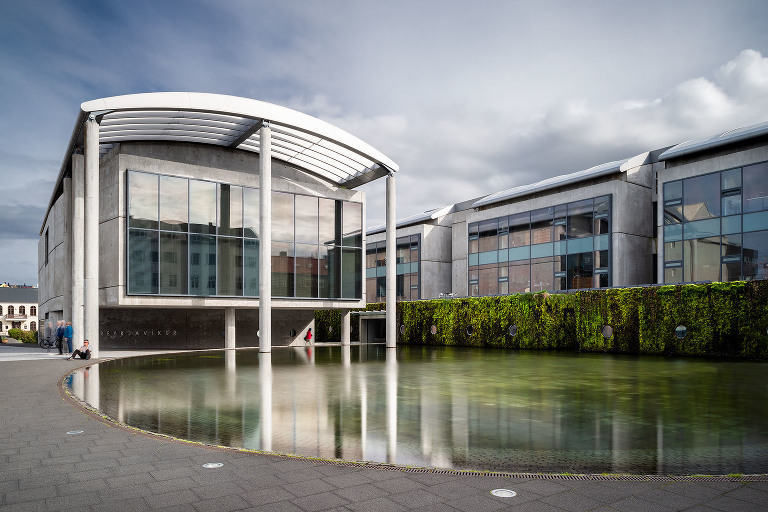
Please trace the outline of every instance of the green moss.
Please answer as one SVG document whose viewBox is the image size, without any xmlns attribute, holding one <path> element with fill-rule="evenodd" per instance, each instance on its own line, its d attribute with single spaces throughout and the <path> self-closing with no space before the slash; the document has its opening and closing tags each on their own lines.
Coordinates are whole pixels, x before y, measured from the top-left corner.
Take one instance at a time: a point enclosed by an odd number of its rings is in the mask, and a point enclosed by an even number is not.
<svg viewBox="0 0 768 512">
<path fill-rule="evenodd" d="M 590 290 L 559 294 L 537 293 L 489 297 L 397 302 L 398 343 L 416 345 L 472 346 L 495 348 L 539 350 L 561 350 L 642 354 L 768 358 L 768 281 L 656 286 L 652 287 Z M 316 311 L 317 342 L 340 341 L 340 317 L 338 311 Z M 688 333 L 682 340 L 675 337 L 675 329 L 681 324 L 687 328 Z M 366 310 L 385 310 L 385 303 L 371 303 Z M 604 326 L 612 327 L 613 335 L 605 338 L 602 334 Z M 357 339 L 357 322 L 352 322 L 352 338 Z M 517 329 L 514 337 L 509 332 L 513 324 Z"/>
</svg>

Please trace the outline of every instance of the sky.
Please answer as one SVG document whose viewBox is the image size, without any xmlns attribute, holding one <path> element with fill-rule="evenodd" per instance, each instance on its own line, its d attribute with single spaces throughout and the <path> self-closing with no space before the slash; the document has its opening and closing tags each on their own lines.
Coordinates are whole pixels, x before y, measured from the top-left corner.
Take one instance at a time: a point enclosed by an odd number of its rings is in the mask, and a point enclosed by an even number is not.
<svg viewBox="0 0 768 512">
<path fill-rule="evenodd" d="M 252 98 L 287 106 L 335 124 L 379 149 L 400 166 L 396 181 L 398 218 L 589 167 L 743 126 L 768 121 L 768 2 L 758 1 L 514 1 L 310 1 L 136 0 L 126 1 L 5 0 L 0 29 L 0 282 L 37 284 L 37 247 L 40 229 L 81 103 L 92 99 L 134 93 L 169 91 L 209 92 Z M 385 216 L 384 179 L 366 185 L 368 226 L 382 224 Z"/>
</svg>

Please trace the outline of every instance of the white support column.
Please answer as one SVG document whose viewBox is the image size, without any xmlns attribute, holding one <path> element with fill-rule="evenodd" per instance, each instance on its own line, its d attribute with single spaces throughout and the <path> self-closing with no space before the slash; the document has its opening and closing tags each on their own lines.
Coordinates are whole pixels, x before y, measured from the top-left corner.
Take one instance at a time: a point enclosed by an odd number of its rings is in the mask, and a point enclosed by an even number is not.
<svg viewBox="0 0 768 512">
<path fill-rule="evenodd" d="M 391 175 L 386 178 L 386 293 L 386 348 L 395 348 L 397 336 L 396 315 L 396 201 L 395 177 Z"/>
<path fill-rule="evenodd" d="M 341 320 L 341 346 L 350 346 L 351 330 L 351 311 L 347 309 L 340 310 Z"/>
<path fill-rule="evenodd" d="M 92 357 L 98 357 L 99 351 L 99 306 L 98 302 L 99 258 L 99 125 L 93 114 L 89 114 L 88 119 L 85 123 L 85 172 L 84 187 L 85 193 L 84 212 L 84 322 L 81 326 L 73 325 L 74 329 L 83 331 L 83 336 L 90 341 Z"/>
<path fill-rule="evenodd" d="M 72 183 L 71 177 L 65 177 L 62 181 L 63 192 L 62 197 L 65 201 L 64 243 L 64 267 L 66 270 L 63 285 L 65 291 L 73 289 L 72 273 L 73 256 L 72 223 L 71 224 L 73 204 Z M 66 321 L 73 321 L 72 293 L 65 292 L 62 297 L 63 301 L 63 315 Z"/>
<path fill-rule="evenodd" d="M 260 210 L 259 215 L 260 221 L 259 276 L 260 280 L 259 289 L 259 352 L 271 353 L 271 209 L 271 130 L 266 120 L 260 129 L 260 175 L 259 184 Z"/>
<path fill-rule="evenodd" d="M 225 309 L 225 349 L 234 349 L 236 345 L 235 341 L 236 337 L 236 321 L 235 308 L 230 307 Z"/>
<path fill-rule="evenodd" d="M 71 291 L 72 314 L 71 318 L 74 328 L 73 343 L 74 347 L 80 347 L 83 341 L 84 315 L 84 194 L 84 155 L 78 154 L 72 156 L 72 216 L 71 239 L 72 284 Z"/>
</svg>

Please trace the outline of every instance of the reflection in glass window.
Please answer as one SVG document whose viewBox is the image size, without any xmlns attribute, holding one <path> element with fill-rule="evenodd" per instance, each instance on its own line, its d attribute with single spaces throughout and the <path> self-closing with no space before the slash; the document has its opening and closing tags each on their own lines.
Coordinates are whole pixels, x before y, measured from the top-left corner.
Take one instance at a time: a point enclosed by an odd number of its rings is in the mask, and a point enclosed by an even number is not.
<svg viewBox="0 0 768 512">
<path fill-rule="evenodd" d="M 768 231 L 759 231 L 743 234 L 743 271 L 745 280 L 765 279 L 768 278 Z"/>
<path fill-rule="evenodd" d="M 293 194 L 272 191 L 272 240 L 294 242 L 294 198 Z"/>
<path fill-rule="evenodd" d="M 342 219 L 343 223 L 342 238 L 342 245 L 354 247 L 362 247 L 362 203 L 346 202 L 343 202 L 343 212 Z"/>
<path fill-rule="evenodd" d="M 568 273 L 568 289 L 580 289 L 591 288 L 593 283 L 593 271 L 592 252 L 585 253 L 569 254 L 567 256 Z"/>
<path fill-rule="evenodd" d="M 271 243 L 272 256 L 271 267 L 272 273 L 272 295 L 276 297 L 294 297 L 294 247 L 293 243 L 275 242 Z"/>
<path fill-rule="evenodd" d="M 160 194 L 159 213 L 160 229 L 172 231 L 187 231 L 188 211 L 188 179 L 165 176 L 160 176 L 159 188 Z"/>
<path fill-rule="evenodd" d="M 768 162 L 764 162 L 759 164 L 743 167 L 744 213 L 747 213 L 768 210 Z"/>
<path fill-rule="evenodd" d="M 479 252 L 496 251 L 498 248 L 497 234 L 498 228 L 497 218 L 478 222 L 479 236 Z"/>
<path fill-rule="evenodd" d="M 341 275 L 342 279 L 342 298 L 362 298 L 362 283 L 361 279 L 362 273 L 362 249 L 343 248 L 342 253 L 342 271 Z"/>
<path fill-rule="evenodd" d="M 320 298 L 327 298 L 340 297 L 341 291 L 340 283 L 341 267 L 341 256 L 340 249 L 332 246 L 323 245 L 319 247 L 319 274 Z"/>
<path fill-rule="evenodd" d="M 592 236 L 593 218 L 593 201 L 591 199 L 583 201 L 576 202 L 568 204 L 568 215 L 567 222 L 568 238 L 579 238 Z"/>
<path fill-rule="evenodd" d="M 296 242 L 318 244 L 318 225 L 319 220 L 318 213 L 318 198 L 309 196 L 296 196 L 295 207 L 296 214 L 295 217 L 295 224 Z"/>
<path fill-rule="evenodd" d="M 535 210 L 531 212 L 531 219 L 532 241 L 533 244 L 545 243 L 553 241 L 552 228 L 553 230 L 553 212 L 552 208 L 547 208 L 545 209 Z"/>
<path fill-rule="evenodd" d="M 188 241 L 186 233 L 174 233 L 160 232 L 160 245 L 159 249 L 161 255 L 159 268 L 160 270 L 160 294 L 186 295 L 188 289 L 187 285 L 188 281 L 187 267 Z"/>
<path fill-rule="evenodd" d="M 318 246 L 315 244 L 301 244 L 297 243 L 295 246 L 295 270 L 296 296 L 314 298 L 318 297 L 319 290 L 318 277 Z"/>
<path fill-rule="evenodd" d="M 497 264 L 493 263 L 493 264 L 480 265 L 478 268 L 479 272 L 478 274 L 479 278 L 479 292 L 481 296 L 492 295 L 498 294 L 498 271 Z"/>
<path fill-rule="evenodd" d="M 260 238 L 260 202 L 259 189 L 249 188 L 243 188 L 243 232 L 245 237 L 252 238 Z"/>
<path fill-rule="evenodd" d="M 720 216 L 720 179 L 718 173 L 705 175 L 687 179 L 683 181 L 683 213 L 686 221 L 690 221 L 706 219 Z"/>
<path fill-rule="evenodd" d="M 321 244 L 333 244 L 337 245 L 341 244 L 341 202 L 331 199 L 319 198 L 319 239 Z"/>
<path fill-rule="evenodd" d="M 128 177 L 129 181 L 128 185 L 129 191 L 129 227 L 152 229 L 158 229 L 158 205 L 159 183 L 157 175 L 132 171 L 128 171 Z"/>
<path fill-rule="evenodd" d="M 211 234 L 216 234 L 217 196 L 215 183 L 193 180 L 189 180 L 189 203 L 190 231 L 194 233 Z"/>
<path fill-rule="evenodd" d="M 216 295 L 216 287 L 215 283 L 216 271 L 216 237 L 207 235 L 190 235 L 190 285 L 189 294 L 194 295 L 209 296 Z"/>
<path fill-rule="evenodd" d="M 132 229 L 129 231 L 128 274 L 128 287 L 130 293 L 145 294 L 143 293 L 157 294 L 159 290 L 158 267 L 157 257 L 158 251 L 158 232 Z"/>
<path fill-rule="evenodd" d="M 512 215 L 509 216 L 509 247 L 517 247 L 530 245 L 530 219 L 531 215 L 529 211 L 524 213 Z"/>
<path fill-rule="evenodd" d="M 235 186 L 224 184 L 219 184 L 219 228 L 218 235 L 241 237 L 243 235 L 242 226 L 243 205 L 242 198 L 242 187 Z"/>
<path fill-rule="evenodd" d="M 217 269 L 218 295 L 231 296 L 242 296 L 243 292 L 242 269 L 243 262 L 242 245 L 242 239 L 236 238 L 219 237 L 217 247 Z"/>
<path fill-rule="evenodd" d="M 719 281 L 720 261 L 720 236 L 694 239 L 683 242 L 683 280 L 686 282 L 705 281 Z"/>
<path fill-rule="evenodd" d="M 244 290 L 243 295 L 251 297 L 255 297 L 259 296 L 259 270 L 260 272 L 259 263 L 260 259 L 259 250 L 259 240 L 255 239 L 244 239 L 244 267 L 243 271 L 244 283 Z"/>
<path fill-rule="evenodd" d="M 508 270 L 509 278 L 508 293 L 526 293 L 531 291 L 531 283 L 530 272 L 531 266 L 527 260 L 526 261 L 516 262 L 510 265 Z M 550 266 L 550 275 L 551 273 L 551 264 Z"/>
</svg>

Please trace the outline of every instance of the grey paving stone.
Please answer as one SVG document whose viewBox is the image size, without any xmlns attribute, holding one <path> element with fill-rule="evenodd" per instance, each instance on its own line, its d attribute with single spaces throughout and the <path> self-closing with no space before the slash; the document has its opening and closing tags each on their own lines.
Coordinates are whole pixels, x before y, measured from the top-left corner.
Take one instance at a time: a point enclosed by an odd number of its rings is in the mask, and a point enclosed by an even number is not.
<svg viewBox="0 0 768 512">
<path fill-rule="evenodd" d="M 287 484 L 282 487 L 297 497 L 300 497 L 333 491 L 335 487 L 321 479 L 312 480 Z"/>
<path fill-rule="evenodd" d="M 301 498 L 292 499 L 292 503 L 298 506 L 303 510 L 310 512 L 314 512 L 333 509 L 346 505 L 349 501 L 338 495 L 332 492 L 325 492 L 323 493 L 315 494 Z"/>
<path fill-rule="evenodd" d="M 213 483 L 205 485 L 201 485 L 195 486 L 192 490 L 198 495 L 201 500 L 207 500 L 223 496 L 238 495 L 245 492 L 245 489 L 235 481 L 229 481 L 231 482 L 219 483 Z"/>
<path fill-rule="evenodd" d="M 432 485 L 426 488 L 431 493 L 440 496 L 448 500 L 465 498 L 469 496 L 485 494 L 485 491 L 465 484 L 461 482 L 455 482 L 449 481 L 436 485 Z"/>
<path fill-rule="evenodd" d="M 364 474 L 359 472 L 355 472 L 347 474 L 343 473 L 337 474 L 323 478 L 323 480 L 337 488 L 342 488 L 356 486 L 372 482 L 372 479 Z"/>
<path fill-rule="evenodd" d="M 768 492 L 754 487 L 748 484 L 731 491 L 727 494 L 728 497 L 741 500 L 760 505 L 767 509 L 768 509 Z"/>
<path fill-rule="evenodd" d="M 581 512 L 595 509 L 604 506 L 602 502 L 581 494 L 572 492 L 564 492 L 543 497 L 539 501 L 568 511 Z"/>
<path fill-rule="evenodd" d="M 277 502 L 286 502 L 296 497 L 285 489 L 280 487 L 271 487 L 271 488 L 255 490 L 241 494 L 240 495 L 252 505 L 257 506 Z"/>
<path fill-rule="evenodd" d="M 407 508 L 386 498 L 376 498 L 371 500 L 350 503 L 346 505 L 345 509 L 355 512 L 399 512 L 407 509 Z"/>
<path fill-rule="evenodd" d="M 728 494 L 724 496 L 721 496 L 707 502 L 705 506 L 726 512 L 752 512 L 756 511 L 756 505 L 753 503 L 736 499 L 729 496 Z"/>
<path fill-rule="evenodd" d="M 91 505 L 101 503 L 103 498 L 96 492 L 89 491 L 78 489 L 75 493 L 71 493 L 65 496 L 59 496 L 51 498 L 47 498 L 45 501 L 47 509 L 51 511 L 57 510 L 63 510 L 76 508 L 82 510 L 82 509 Z"/>
<path fill-rule="evenodd" d="M 197 495 L 189 489 L 182 490 L 159 494 L 154 494 L 146 497 L 151 507 L 155 509 L 177 505 L 188 504 L 198 501 Z"/>
<path fill-rule="evenodd" d="M 426 486 L 401 475 L 400 474 L 399 478 L 395 478 L 377 482 L 374 482 L 375 485 L 391 493 L 400 493 L 415 490 L 425 489 Z"/>
<path fill-rule="evenodd" d="M 457 510 L 469 512 L 489 512 L 506 509 L 510 507 L 518 507 L 528 502 L 511 500 L 517 500 L 514 498 L 503 500 L 494 497 L 489 493 L 487 496 L 483 495 L 448 501 L 441 504 L 441 506 L 448 506 L 453 510 Z"/>
<path fill-rule="evenodd" d="M 433 494 L 424 489 L 419 489 L 393 495 L 388 498 L 409 508 L 416 508 L 445 502 L 445 498 Z"/>
<path fill-rule="evenodd" d="M 620 512 L 665 512 L 674 511 L 675 508 L 643 500 L 637 497 L 632 496 L 612 503 L 611 502 L 610 507 Z"/>
<path fill-rule="evenodd" d="M 187 477 L 172 479 L 150 482 L 147 485 L 153 494 L 157 494 L 186 489 L 194 489 L 197 485 L 191 478 Z"/>
<path fill-rule="evenodd" d="M 239 496 L 237 495 L 222 495 L 217 497 L 195 502 L 193 505 L 195 509 L 201 512 L 224 512 L 241 510 L 249 507 L 249 503 Z"/>
<path fill-rule="evenodd" d="M 377 498 L 381 498 L 391 495 L 388 492 L 372 484 L 363 484 L 345 488 L 335 490 L 335 492 L 350 502 L 359 502 L 372 500 Z"/>
<path fill-rule="evenodd" d="M 4 500 L 5 504 L 12 504 L 39 500 L 57 496 L 57 489 L 53 486 L 38 486 L 12 491 L 6 491 Z"/>
<path fill-rule="evenodd" d="M 147 512 L 153 509 L 152 508 L 143 497 L 137 497 L 124 500 L 110 500 L 110 502 L 91 505 L 91 510 L 94 512 L 116 512 L 114 511 Z"/>
</svg>

